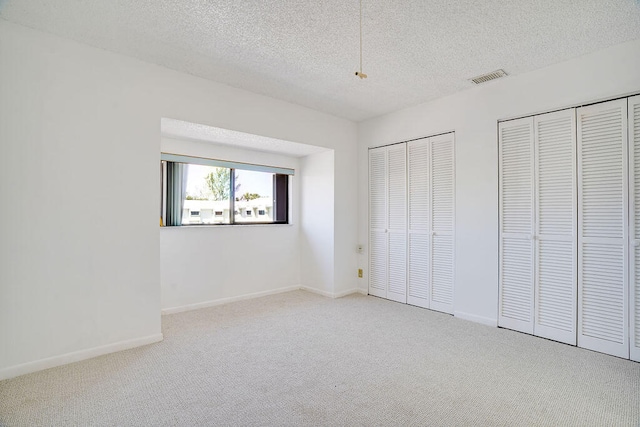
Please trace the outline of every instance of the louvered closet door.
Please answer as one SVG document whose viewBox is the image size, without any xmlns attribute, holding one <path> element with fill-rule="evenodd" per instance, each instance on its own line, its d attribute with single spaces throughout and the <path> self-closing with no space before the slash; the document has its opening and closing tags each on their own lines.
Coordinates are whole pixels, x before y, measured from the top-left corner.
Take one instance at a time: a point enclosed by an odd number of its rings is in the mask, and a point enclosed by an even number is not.
<svg viewBox="0 0 640 427">
<path fill-rule="evenodd" d="M 387 153 L 386 148 L 369 149 L 369 215 L 370 221 L 369 228 L 370 232 L 369 241 L 369 294 L 380 297 L 386 298 L 388 261 L 387 205 Z"/>
<path fill-rule="evenodd" d="M 628 321 L 628 241 L 627 201 L 628 196 L 627 100 L 617 100 L 577 109 L 578 125 L 578 196 L 579 200 L 578 249 L 578 346 L 623 357 L 629 358 Z"/>
<path fill-rule="evenodd" d="M 430 260 L 429 249 L 429 231 L 429 202 L 430 198 L 429 167 L 429 138 L 408 142 L 407 147 L 408 169 L 408 274 L 408 288 L 407 303 L 429 309 L 429 264 Z"/>
<path fill-rule="evenodd" d="M 499 123 L 499 228 L 500 232 L 499 251 L 499 326 L 527 333 L 534 334 L 534 246 L 533 242 L 534 226 L 533 190 L 534 180 L 534 146 L 533 117 Z"/>
<path fill-rule="evenodd" d="M 575 109 L 534 116 L 535 176 L 535 222 L 534 247 L 536 252 L 534 257 L 535 301 L 534 334 L 540 336 L 574 345 L 576 345 L 577 283 L 576 271 L 577 263 L 576 233 L 577 221 L 576 168 L 576 140 Z"/>
<path fill-rule="evenodd" d="M 453 314 L 454 294 L 454 234 L 455 212 L 454 205 L 455 201 L 454 144 L 454 134 L 446 134 L 430 138 L 430 165 L 431 187 L 430 215 L 431 223 L 431 284 L 429 305 L 431 309 Z"/>
<path fill-rule="evenodd" d="M 407 303 L 407 209 L 406 172 L 406 144 L 396 144 L 388 147 L 388 187 L 387 191 L 388 207 L 388 239 L 389 243 L 388 250 L 388 277 L 387 298 L 395 301 Z"/>
<path fill-rule="evenodd" d="M 630 165 L 629 171 L 630 177 L 629 181 L 630 187 L 629 191 L 631 204 L 630 215 L 631 254 L 630 259 L 631 268 L 630 273 L 630 310 L 631 314 L 630 323 L 630 359 L 640 362 L 640 96 L 628 98 L 629 143 Z"/>
</svg>

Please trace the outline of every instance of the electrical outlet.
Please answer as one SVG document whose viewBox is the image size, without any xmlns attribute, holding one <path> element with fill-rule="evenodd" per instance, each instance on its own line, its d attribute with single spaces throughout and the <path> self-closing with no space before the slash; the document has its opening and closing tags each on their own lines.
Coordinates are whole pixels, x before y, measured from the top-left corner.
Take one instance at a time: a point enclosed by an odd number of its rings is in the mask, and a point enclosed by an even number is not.
<svg viewBox="0 0 640 427">
<path fill-rule="evenodd" d="M 363 269 L 358 269 L 358 276 L 359 278 L 363 278 Z"/>
</svg>

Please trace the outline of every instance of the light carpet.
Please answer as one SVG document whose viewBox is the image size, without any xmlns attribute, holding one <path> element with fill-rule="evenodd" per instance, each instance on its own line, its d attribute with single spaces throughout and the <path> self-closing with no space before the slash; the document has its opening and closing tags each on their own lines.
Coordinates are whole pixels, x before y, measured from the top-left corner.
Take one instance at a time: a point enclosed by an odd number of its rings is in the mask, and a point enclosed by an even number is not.
<svg viewBox="0 0 640 427">
<path fill-rule="evenodd" d="M 8 426 L 77 426 L 288 425 L 451 425 L 484 426 L 517 425 L 636 426 L 640 424 L 640 363 L 634 362 L 506 330 L 476 324 L 439 313 L 372 297 L 355 295 L 333 300 L 303 291 L 297 291 L 162 317 L 165 341 L 0 382 L 0 424 Z"/>
</svg>

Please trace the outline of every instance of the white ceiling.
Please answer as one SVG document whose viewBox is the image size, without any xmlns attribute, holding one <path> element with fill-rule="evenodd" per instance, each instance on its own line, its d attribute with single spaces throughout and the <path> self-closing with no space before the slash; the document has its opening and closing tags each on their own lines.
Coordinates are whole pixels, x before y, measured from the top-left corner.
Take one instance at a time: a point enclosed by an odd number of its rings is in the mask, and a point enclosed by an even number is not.
<svg viewBox="0 0 640 427">
<path fill-rule="evenodd" d="M 138 0 L 132 1 L 92 0 L 0 0 L 0 18 L 157 64 L 357 121 L 373 117 L 470 88 L 469 78 L 501 68 L 513 76 L 640 37 L 640 0 L 363 0 L 364 70 L 370 78 L 361 81 L 354 75 L 359 63 L 358 0 L 285 1 L 281 0 L 242 1 L 238 0 Z"/>
</svg>

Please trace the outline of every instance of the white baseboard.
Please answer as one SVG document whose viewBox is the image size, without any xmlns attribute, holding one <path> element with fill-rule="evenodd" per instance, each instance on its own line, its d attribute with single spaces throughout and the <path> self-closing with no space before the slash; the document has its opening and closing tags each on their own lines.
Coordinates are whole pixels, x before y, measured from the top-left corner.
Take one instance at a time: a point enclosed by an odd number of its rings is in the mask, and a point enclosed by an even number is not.
<svg viewBox="0 0 640 427">
<path fill-rule="evenodd" d="M 477 323 L 483 324 L 488 326 L 497 327 L 498 323 L 496 319 L 480 316 L 475 315 L 458 311 L 455 311 L 454 316 L 461 319 L 471 321 Z"/>
<path fill-rule="evenodd" d="M 361 290 L 355 288 L 340 292 L 334 293 L 313 288 L 301 285 L 299 289 L 331 298 L 336 299 L 334 298 L 339 298 L 356 293 L 361 292 Z"/>
<path fill-rule="evenodd" d="M 291 286 L 277 289 L 242 295 L 214 300 L 207 301 L 179 306 L 166 308 L 161 310 L 161 315 L 167 315 L 204 308 L 221 305 L 233 302 L 261 297 L 281 293 L 299 290 L 303 290 L 331 298 L 338 298 L 355 293 L 367 294 L 367 292 L 361 289 L 352 289 L 337 293 L 333 293 L 305 286 Z"/>
<path fill-rule="evenodd" d="M 362 291 L 360 289 L 354 288 L 352 289 L 351 289 L 337 293 L 334 294 L 334 298 L 340 298 L 345 296 L 350 295 L 357 293 L 362 293 Z"/>
<path fill-rule="evenodd" d="M 249 299 L 275 294 L 297 290 L 302 288 L 299 286 L 291 286 L 271 290 L 225 298 L 184 305 L 180 306 L 166 308 L 161 310 L 161 314 L 165 315 L 177 313 L 209 307 L 225 304 L 232 302 Z"/>
<path fill-rule="evenodd" d="M 299 289 L 309 292 L 321 295 L 327 297 L 331 298 L 335 298 L 334 294 L 330 292 L 321 290 L 318 289 L 305 286 L 300 286 Z"/>
<path fill-rule="evenodd" d="M 154 335 L 122 341 L 102 346 L 87 349 L 26 363 L 5 368 L 0 370 L 0 380 L 4 380 L 31 373 L 67 364 L 84 360 L 103 355 L 133 348 L 161 341 L 163 340 L 163 335 L 160 333 Z"/>
</svg>

